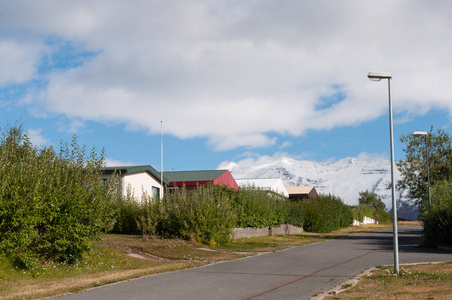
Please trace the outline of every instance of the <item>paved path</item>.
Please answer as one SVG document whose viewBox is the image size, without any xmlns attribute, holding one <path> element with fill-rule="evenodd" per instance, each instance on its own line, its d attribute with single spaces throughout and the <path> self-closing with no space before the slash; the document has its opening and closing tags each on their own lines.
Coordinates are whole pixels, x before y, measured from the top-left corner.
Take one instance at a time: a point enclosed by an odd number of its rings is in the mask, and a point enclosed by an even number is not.
<svg viewBox="0 0 452 300">
<path fill-rule="evenodd" d="M 362 272 L 367 269 L 378 265 L 393 264 L 392 228 L 378 233 L 363 234 L 347 238 L 323 242 L 305 246 L 295 247 L 274 253 L 264 254 L 237 260 L 219 263 L 203 267 L 144 277 L 57 298 L 61 300 L 90 299 L 185 299 L 308 299 L 321 292 L 329 290 Z M 414 248 L 421 240 L 421 226 L 416 226 L 399 227 L 399 256 L 400 264 L 419 262 L 452 261 L 452 252 L 446 252 L 437 250 Z"/>
</svg>

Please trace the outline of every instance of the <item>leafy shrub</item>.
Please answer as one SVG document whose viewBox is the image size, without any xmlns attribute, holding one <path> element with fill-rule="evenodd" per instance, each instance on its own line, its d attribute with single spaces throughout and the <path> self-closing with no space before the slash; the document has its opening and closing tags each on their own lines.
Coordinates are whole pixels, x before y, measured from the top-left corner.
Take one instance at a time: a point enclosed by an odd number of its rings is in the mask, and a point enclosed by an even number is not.
<svg viewBox="0 0 452 300">
<path fill-rule="evenodd" d="M 324 233 L 333 231 L 341 228 L 350 226 L 353 221 L 353 217 L 351 208 L 344 204 L 340 198 L 330 195 L 319 195 L 317 197 L 300 202 L 303 209 L 305 218 L 304 221 L 304 230 L 311 232 L 315 232 Z"/>
<path fill-rule="evenodd" d="M 267 192 L 260 189 L 254 186 L 247 186 L 242 187 L 234 203 L 235 211 L 237 215 L 237 227 L 245 228 L 248 227 L 260 227 L 277 226 L 285 223 L 287 216 L 288 201 L 283 196 L 277 195 L 268 195 Z"/>
<path fill-rule="evenodd" d="M 298 201 L 296 202 L 292 202 L 288 203 L 288 210 L 286 222 L 287 223 L 295 226 L 302 227 L 304 226 L 305 213 L 304 213 L 302 203 Z"/>
<path fill-rule="evenodd" d="M 25 268 L 34 266 L 39 259 L 45 259 L 69 262 L 75 261 L 91 248 L 92 240 L 97 238 L 102 231 L 110 229 L 112 225 L 112 201 L 116 192 L 111 185 L 102 183 L 100 176 L 104 161 L 102 152 L 98 155 L 94 147 L 89 155 L 85 148 L 79 146 L 75 137 L 69 147 L 66 143 L 61 143 L 60 152 L 56 153 L 51 146 L 39 150 L 32 145 L 27 135 L 23 133 L 22 126 L 9 127 L 3 131 L 0 147 L 0 253 L 4 253 L 13 259 L 17 265 Z"/>
<path fill-rule="evenodd" d="M 143 192 L 140 205 L 140 213 L 138 219 L 136 219 L 137 228 L 141 233 L 144 239 L 153 238 L 157 235 L 157 227 L 163 218 L 163 214 L 161 202 L 157 199 L 154 199 L 147 194 L 148 193 Z"/>
<path fill-rule="evenodd" d="M 432 188 L 432 209 L 430 213 L 425 212 L 423 219 L 424 221 L 424 226 L 425 244 L 434 247 L 441 245 L 452 246 L 452 180 L 444 180 L 446 181 L 437 182 Z"/>
<path fill-rule="evenodd" d="M 374 215 L 374 210 L 370 205 L 366 204 L 361 204 L 357 206 L 352 208 L 353 219 L 358 221 L 363 223 L 364 217 L 373 217 Z"/>
<path fill-rule="evenodd" d="M 139 220 L 142 213 L 141 209 L 140 204 L 134 197 L 130 188 L 128 186 L 125 196 L 118 196 L 115 200 L 114 204 L 115 206 L 115 213 L 114 215 L 115 223 L 111 231 L 112 233 L 131 234 L 136 234 L 140 233 L 140 232 L 137 226 L 137 220 Z"/>
<path fill-rule="evenodd" d="M 231 228 L 235 226 L 235 215 L 232 209 L 230 197 L 230 192 L 224 187 L 211 184 L 199 186 L 188 194 L 184 187 L 171 193 L 166 193 L 161 203 L 162 207 L 163 217 L 159 228 L 162 233 L 167 235 L 180 237 L 194 241 L 207 244 L 224 243 L 228 241 Z"/>
<path fill-rule="evenodd" d="M 452 179 L 448 180 L 445 180 L 437 182 L 433 185 L 431 190 L 432 196 L 431 194 L 432 202 L 432 209 L 444 209 L 452 206 Z"/>
<path fill-rule="evenodd" d="M 447 246 L 452 246 L 452 206 L 432 210 L 432 212 L 425 216 L 424 221 L 424 227 L 425 243 L 427 246 L 431 246 L 435 247 L 440 245 Z"/>
</svg>

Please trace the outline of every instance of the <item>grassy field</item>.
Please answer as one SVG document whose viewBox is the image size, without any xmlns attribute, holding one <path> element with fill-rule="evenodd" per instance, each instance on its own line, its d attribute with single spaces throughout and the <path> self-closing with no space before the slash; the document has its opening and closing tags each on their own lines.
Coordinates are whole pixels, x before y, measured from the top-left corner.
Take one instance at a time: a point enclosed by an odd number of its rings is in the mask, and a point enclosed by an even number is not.
<svg viewBox="0 0 452 300">
<path fill-rule="evenodd" d="M 305 233 L 291 236 L 269 236 L 254 238 L 237 239 L 225 245 L 220 245 L 214 248 L 203 245 L 197 245 L 183 240 L 167 239 L 144 240 L 141 236 L 123 235 L 105 235 L 102 241 L 97 242 L 92 253 L 74 265 L 47 263 L 43 263 L 33 270 L 23 270 L 15 268 L 4 258 L 0 257 L 0 299 L 32 299 L 78 291 L 88 288 L 138 277 L 153 274 L 200 266 L 216 261 L 230 260 L 252 255 L 261 252 L 273 252 L 289 247 L 310 244 L 327 240 L 345 237 L 356 234 L 376 231 L 391 227 L 393 225 L 368 225 L 366 226 L 352 227 L 326 234 Z"/>
</svg>

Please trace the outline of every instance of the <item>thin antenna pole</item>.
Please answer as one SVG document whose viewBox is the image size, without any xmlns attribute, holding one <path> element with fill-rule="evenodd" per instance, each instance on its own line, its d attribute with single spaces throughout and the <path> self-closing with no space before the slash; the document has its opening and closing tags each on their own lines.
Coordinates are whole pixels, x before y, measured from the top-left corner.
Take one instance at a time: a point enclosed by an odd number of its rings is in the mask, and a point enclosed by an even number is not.
<svg viewBox="0 0 452 300">
<path fill-rule="evenodd" d="M 161 121 L 161 186 L 160 199 L 164 198 L 163 197 L 163 193 L 164 189 L 163 184 L 163 121 Z"/>
</svg>

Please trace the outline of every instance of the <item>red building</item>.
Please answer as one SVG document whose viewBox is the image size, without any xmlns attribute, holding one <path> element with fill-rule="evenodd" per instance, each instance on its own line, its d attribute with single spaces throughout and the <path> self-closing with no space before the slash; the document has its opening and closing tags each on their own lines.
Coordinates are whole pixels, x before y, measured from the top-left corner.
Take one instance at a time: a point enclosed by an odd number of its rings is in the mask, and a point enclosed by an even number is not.
<svg viewBox="0 0 452 300">
<path fill-rule="evenodd" d="M 205 185 L 209 183 L 226 186 L 232 189 L 237 190 L 239 189 L 238 185 L 235 180 L 232 176 L 229 170 L 208 170 L 204 171 L 183 171 L 167 172 L 163 175 L 165 179 L 169 182 L 168 185 L 169 188 L 180 187 L 185 186 L 188 191 L 193 190 L 196 186 L 201 185 Z"/>
</svg>

